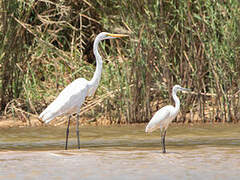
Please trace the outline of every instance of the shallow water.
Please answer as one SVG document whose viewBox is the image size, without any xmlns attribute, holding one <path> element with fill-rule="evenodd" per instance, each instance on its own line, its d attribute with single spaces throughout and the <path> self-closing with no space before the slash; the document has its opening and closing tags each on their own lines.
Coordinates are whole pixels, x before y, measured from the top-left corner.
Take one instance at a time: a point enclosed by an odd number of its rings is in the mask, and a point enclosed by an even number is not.
<svg viewBox="0 0 240 180">
<path fill-rule="evenodd" d="M 144 125 L 124 126 L 98 127 L 87 127 L 85 126 L 80 128 L 81 150 L 75 150 L 76 146 L 75 127 L 71 127 L 70 150 L 64 152 L 65 134 L 65 128 L 61 127 L 27 128 L 0 129 L 0 179 L 102 179 L 239 179 L 240 173 L 240 129 L 239 125 L 211 125 L 183 126 L 171 126 L 167 133 L 166 142 L 167 154 L 161 154 L 160 133 L 157 131 L 151 134 L 144 134 Z"/>
</svg>

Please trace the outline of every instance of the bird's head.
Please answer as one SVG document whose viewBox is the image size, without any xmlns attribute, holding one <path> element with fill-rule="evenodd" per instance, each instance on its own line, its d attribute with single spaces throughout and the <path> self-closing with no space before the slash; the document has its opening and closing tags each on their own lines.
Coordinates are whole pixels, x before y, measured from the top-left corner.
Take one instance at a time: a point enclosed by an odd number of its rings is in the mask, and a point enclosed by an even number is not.
<svg viewBox="0 0 240 180">
<path fill-rule="evenodd" d="M 181 87 L 180 85 L 175 85 L 173 88 L 173 92 L 184 91 L 188 92 L 192 90 L 190 89 Z"/>
<path fill-rule="evenodd" d="M 110 39 L 119 38 L 123 37 L 127 37 L 129 35 L 121 34 L 114 34 L 106 32 L 102 32 L 98 34 L 96 38 L 97 39 L 101 40 Z"/>
</svg>

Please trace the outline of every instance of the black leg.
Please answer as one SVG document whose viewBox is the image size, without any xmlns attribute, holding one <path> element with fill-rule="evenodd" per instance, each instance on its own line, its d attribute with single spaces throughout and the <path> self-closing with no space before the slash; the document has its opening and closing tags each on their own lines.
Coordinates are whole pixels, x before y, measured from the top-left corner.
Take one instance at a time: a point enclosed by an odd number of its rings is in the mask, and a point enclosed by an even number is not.
<svg viewBox="0 0 240 180">
<path fill-rule="evenodd" d="M 166 130 L 164 130 L 162 136 L 162 147 L 163 153 L 166 153 L 165 142 Z"/>
<path fill-rule="evenodd" d="M 77 114 L 77 118 L 76 131 L 77 137 L 78 149 L 80 149 L 80 143 L 79 130 L 79 114 Z"/>
<path fill-rule="evenodd" d="M 66 139 L 65 150 L 67 150 L 68 142 L 69 131 L 70 121 L 71 116 L 70 114 L 68 121 L 68 123 L 66 133 Z"/>
</svg>

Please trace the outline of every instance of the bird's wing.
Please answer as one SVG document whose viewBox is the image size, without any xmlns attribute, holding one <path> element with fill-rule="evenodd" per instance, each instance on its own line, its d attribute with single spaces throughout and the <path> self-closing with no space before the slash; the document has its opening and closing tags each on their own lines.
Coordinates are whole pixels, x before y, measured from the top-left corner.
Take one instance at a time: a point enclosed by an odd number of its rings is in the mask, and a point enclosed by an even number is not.
<svg viewBox="0 0 240 180">
<path fill-rule="evenodd" d="M 80 111 L 81 106 L 84 101 L 88 91 L 88 82 L 87 80 L 83 78 L 79 78 L 74 81 L 66 87 L 50 105 L 40 114 L 39 118 L 41 118 L 47 123 L 49 122 L 56 117 L 65 114 L 69 114 Z"/>
<path fill-rule="evenodd" d="M 164 126 L 165 124 L 170 117 L 171 111 L 170 111 L 172 107 L 170 106 L 166 106 L 162 108 L 156 112 L 146 127 L 146 132 L 152 132 L 159 128 L 165 127 Z"/>
</svg>

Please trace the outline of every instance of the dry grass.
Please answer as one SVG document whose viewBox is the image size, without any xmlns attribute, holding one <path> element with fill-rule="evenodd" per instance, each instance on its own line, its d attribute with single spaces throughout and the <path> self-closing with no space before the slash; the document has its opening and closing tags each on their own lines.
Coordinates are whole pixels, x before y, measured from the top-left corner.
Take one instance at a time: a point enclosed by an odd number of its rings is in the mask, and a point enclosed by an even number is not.
<svg viewBox="0 0 240 180">
<path fill-rule="evenodd" d="M 91 121 L 107 119 L 108 123 L 128 123 L 147 122 L 156 110 L 166 104 L 172 103 L 171 94 L 171 88 L 175 84 L 193 88 L 193 93 L 180 95 L 182 106 L 181 112 L 176 121 L 185 123 L 194 121 L 205 122 L 238 122 L 240 115 L 239 111 L 240 105 L 239 87 L 240 81 L 240 59 L 239 53 L 240 41 L 239 37 L 240 5 L 238 1 L 217 2 L 209 0 L 205 1 L 155 1 L 148 3 L 142 0 L 130 2 L 126 0 L 102 2 L 94 1 L 52 1 L 44 0 L 27 2 L 12 0 L 1 0 L 1 30 L 0 37 L 2 44 L 0 51 L 1 78 L 0 83 L 2 112 L 6 115 L 10 114 L 27 122 L 29 118 L 37 116 L 56 96 L 64 87 L 78 77 L 91 78 L 95 69 L 94 64 L 95 60 L 92 51 L 92 43 L 96 34 L 102 31 L 129 33 L 131 37 L 127 40 L 107 41 L 102 44 L 100 50 L 104 60 L 104 69 L 100 85 L 94 98 L 88 99 L 82 108 L 81 116 Z"/>
</svg>

